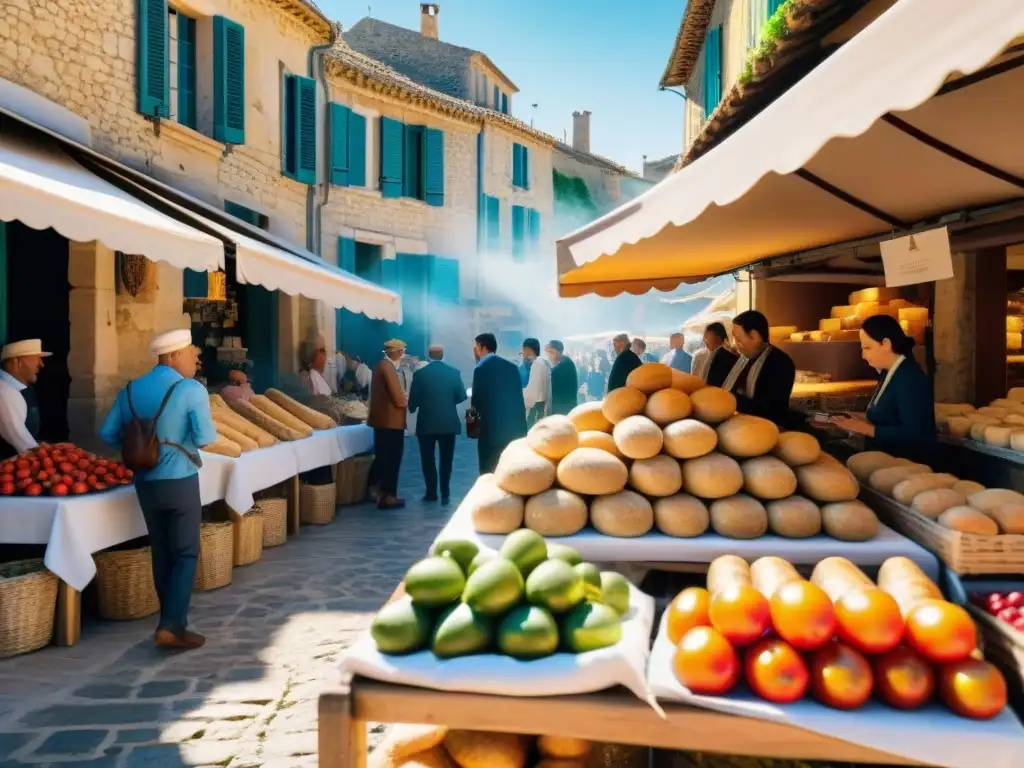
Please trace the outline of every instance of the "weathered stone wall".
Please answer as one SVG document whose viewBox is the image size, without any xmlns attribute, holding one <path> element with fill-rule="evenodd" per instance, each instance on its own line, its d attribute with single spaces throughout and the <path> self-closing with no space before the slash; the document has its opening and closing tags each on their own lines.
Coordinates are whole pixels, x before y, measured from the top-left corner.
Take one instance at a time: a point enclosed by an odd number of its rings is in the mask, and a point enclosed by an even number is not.
<svg viewBox="0 0 1024 768">
<path fill-rule="evenodd" d="M 601 212 L 616 207 L 624 201 L 621 181 L 624 176 L 606 168 L 585 162 L 557 149 L 553 153 L 553 169 L 567 176 L 582 178 L 590 191 L 592 200 Z"/>
<path fill-rule="evenodd" d="M 553 163 L 553 151 L 551 147 L 534 143 L 523 137 L 503 132 L 495 124 L 487 125 L 484 140 L 485 163 L 484 168 L 484 194 L 497 197 L 501 200 L 501 242 L 510 251 L 512 238 L 511 205 L 518 205 L 533 208 L 541 214 L 541 242 L 547 252 L 553 253 L 553 215 L 554 199 L 552 175 Z M 516 143 L 526 146 L 529 154 L 529 189 L 523 189 L 512 186 L 512 146 Z"/>
<path fill-rule="evenodd" d="M 935 283 L 935 305 L 933 315 L 933 341 L 936 363 L 934 390 L 936 402 L 972 402 L 974 395 L 975 358 L 974 353 L 976 342 L 975 315 L 975 278 L 973 253 L 953 253 L 954 278 Z"/>
</svg>

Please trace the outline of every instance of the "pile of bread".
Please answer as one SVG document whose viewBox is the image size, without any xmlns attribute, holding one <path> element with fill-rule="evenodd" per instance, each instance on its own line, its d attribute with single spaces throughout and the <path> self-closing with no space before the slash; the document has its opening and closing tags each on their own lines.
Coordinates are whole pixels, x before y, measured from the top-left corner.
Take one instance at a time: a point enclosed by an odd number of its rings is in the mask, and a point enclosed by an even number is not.
<svg viewBox="0 0 1024 768">
<path fill-rule="evenodd" d="M 1008 313 L 1006 317 L 1006 328 L 1007 348 L 1008 352 L 1020 352 L 1024 341 L 1024 316 L 1018 312 L 1011 314 L 1014 308 L 1008 305 Z"/>
<path fill-rule="evenodd" d="M 851 456 L 847 462 L 848 468 L 862 483 L 944 527 L 963 533 L 989 537 L 1004 534 L 1024 534 L 1024 494 L 1008 489 L 990 489 L 974 481 L 962 480 L 951 474 L 934 472 L 927 465 L 919 464 L 878 451 L 866 451 Z"/>
<path fill-rule="evenodd" d="M 237 458 L 243 453 L 273 445 L 280 441 L 298 440 L 312 435 L 314 430 L 329 429 L 337 425 L 329 417 L 305 406 L 277 389 L 268 389 L 264 395 L 256 395 L 247 401 L 234 400 L 229 404 L 219 395 L 210 395 L 211 415 L 217 431 L 217 441 L 211 445 L 204 447 L 204 451 Z"/>
<path fill-rule="evenodd" d="M 494 474 L 482 476 L 463 502 L 478 533 L 505 534 L 524 526 L 548 537 L 571 536 L 590 524 L 601 534 L 618 537 L 640 537 L 654 529 L 672 537 L 693 538 L 712 530 L 728 538 L 753 539 L 769 533 L 790 538 L 807 538 L 824 533 L 840 540 L 863 541 L 876 535 L 879 523 L 873 511 L 858 501 L 859 486 L 853 475 L 837 460 L 821 451 L 817 438 L 801 432 L 781 432 L 772 421 L 737 413 L 734 395 L 660 363 L 647 363 L 630 374 L 626 387 L 610 392 L 603 402 L 583 404 L 566 416 L 551 416 L 535 424 L 525 439 L 513 442 L 503 453 Z"/>
<path fill-rule="evenodd" d="M 918 344 L 923 344 L 929 309 L 914 304 L 900 297 L 898 289 L 876 287 L 863 289 L 849 294 L 848 305 L 832 307 L 830 317 L 821 319 L 817 330 L 801 331 L 795 326 L 778 326 L 770 328 L 770 337 L 773 344 L 782 341 L 802 342 L 807 341 L 859 341 L 859 331 L 865 319 L 875 315 L 885 314 L 897 319 L 906 334 L 914 338 Z"/>
<path fill-rule="evenodd" d="M 969 404 L 935 403 L 936 428 L 939 432 L 954 437 L 974 440 L 991 446 L 1024 452 L 1024 388 L 1009 389 L 1007 397 L 994 400 L 987 406 L 976 409 Z"/>
</svg>

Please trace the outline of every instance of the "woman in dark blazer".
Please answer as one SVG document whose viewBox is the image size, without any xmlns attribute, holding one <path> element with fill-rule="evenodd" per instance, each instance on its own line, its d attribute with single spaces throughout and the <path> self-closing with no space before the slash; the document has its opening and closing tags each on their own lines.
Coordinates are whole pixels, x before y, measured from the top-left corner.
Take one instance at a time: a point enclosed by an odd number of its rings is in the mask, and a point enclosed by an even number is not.
<svg viewBox="0 0 1024 768">
<path fill-rule="evenodd" d="M 863 359 L 882 375 L 865 414 L 866 419 L 837 417 L 832 420 L 837 426 L 867 437 L 868 448 L 927 464 L 933 463 L 937 445 L 934 415 L 934 399 L 930 380 L 912 357 L 914 341 L 904 333 L 897 320 L 887 315 L 876 315 L 865 320 L 860 333 Z"/>
</svg>

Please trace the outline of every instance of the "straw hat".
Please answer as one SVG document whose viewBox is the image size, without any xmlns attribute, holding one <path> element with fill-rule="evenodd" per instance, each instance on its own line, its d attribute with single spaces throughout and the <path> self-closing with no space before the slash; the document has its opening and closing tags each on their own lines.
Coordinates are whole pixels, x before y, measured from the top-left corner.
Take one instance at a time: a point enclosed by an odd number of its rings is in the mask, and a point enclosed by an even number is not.
<svg viewBox="0 0 1024 768">
<path fill-rule="evenodd" d="M 9 343 L 3 346 L 0 352 L 0 361 L 5 361 L 12 358 L 36 356 L 43 357 L 51 357 L 52 353 L 43 351 L 42 344 L 40 339 L 28 339 Z"/>
</svg>

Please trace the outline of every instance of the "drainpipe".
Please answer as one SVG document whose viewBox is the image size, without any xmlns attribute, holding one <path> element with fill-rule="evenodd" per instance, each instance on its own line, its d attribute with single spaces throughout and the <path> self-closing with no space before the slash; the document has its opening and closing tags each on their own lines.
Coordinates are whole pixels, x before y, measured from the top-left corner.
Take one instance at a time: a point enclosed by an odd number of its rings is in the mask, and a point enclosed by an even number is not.
<svg viewBox="0 0 1024 768">
<path fill-rule="evenodd" d="M 307 58 L 308 77 L 315 80 L 321 88 L 325 110 L 324 120 L 317 121 L 321 130 L 322 166 L 317 183 L 307 189 L 306 224 L 307 250 L 322 257 L 322 213 L 329 200 L 330 188 L 330 159 L 331 155 L 329 110 L 330 90 L 326 76 L 325 54 L 335 45 L 341 34 L 340 24 L 331 22 L 330 42 L 310 48 Z"/>
</svg>

